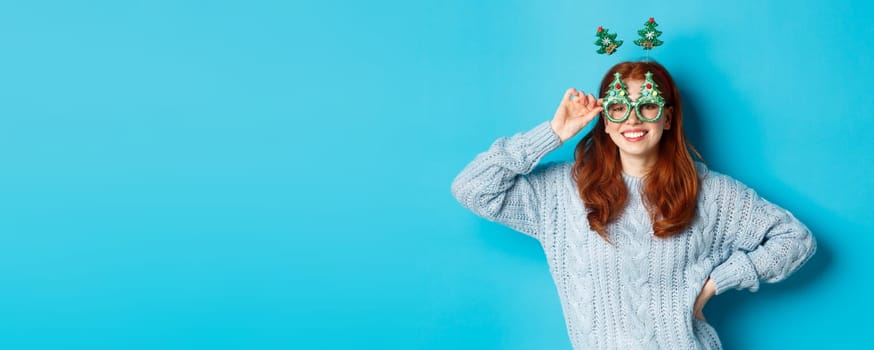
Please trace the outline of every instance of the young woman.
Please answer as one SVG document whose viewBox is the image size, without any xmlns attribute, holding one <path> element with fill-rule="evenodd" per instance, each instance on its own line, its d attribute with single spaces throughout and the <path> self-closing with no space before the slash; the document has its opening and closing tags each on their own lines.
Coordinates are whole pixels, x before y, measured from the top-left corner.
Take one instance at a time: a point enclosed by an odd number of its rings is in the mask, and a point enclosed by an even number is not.
<svg viewBox="0 0 874 350">
<path fill-rule="evenodd" d="M 600 83 L 600 99 L 568 88 L 552 120 L 544 122 L 527 132 L 500 138 L 464 168 L 452 183 L 452 193 L 460 203 L 482 217 L 508 226 L 540 240 L 560 297 L 569 335 L 575 349 L 721 349 L 721 344 L 714 329 L 705 320 L 701 310 L 710 298 L 731 289 L 758 290 L 760 280 L 771 283 L 782 280 L 802 266 L 815 252 L 816 244 L 808 229 L 789 212 L 761 198 L 750 188 L 693 160 L 683 130 L 683 115 L 679 91 L 665 68 L 654 62 L 623 62 L 611 68 Z M 577 145 L 574 162 L 554 162 L 538 165 L 539 160 L 592 122 L 597 124 Z"/>
</svg>

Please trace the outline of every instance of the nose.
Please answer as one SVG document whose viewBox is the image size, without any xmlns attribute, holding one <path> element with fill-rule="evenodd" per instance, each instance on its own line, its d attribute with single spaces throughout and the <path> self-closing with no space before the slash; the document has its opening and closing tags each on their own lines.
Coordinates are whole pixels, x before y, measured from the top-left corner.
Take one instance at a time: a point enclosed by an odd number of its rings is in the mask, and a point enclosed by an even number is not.
<svg viewBox="0 0 874 350">
<path fill-rule="evenodd" d="M 631 108 L 630 111 L 629 118 L 624 122 L 627 124 L 634 125 L 638 124 L 642 124 L 643 122 L 639 119 L 636 111 L 635 108 Z"/>
</svg>

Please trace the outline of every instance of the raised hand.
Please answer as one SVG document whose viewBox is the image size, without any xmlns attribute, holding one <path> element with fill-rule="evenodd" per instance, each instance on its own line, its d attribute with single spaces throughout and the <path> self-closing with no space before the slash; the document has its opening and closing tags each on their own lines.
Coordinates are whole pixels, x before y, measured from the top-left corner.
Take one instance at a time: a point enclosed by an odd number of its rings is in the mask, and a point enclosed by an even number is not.
<svg viewBox="0 0 874 350">
<path fill-rule="evenodd" d="M 592 94 L 586 95 L 583 91 L 578 91 L 574 88 L 569 88 L 565 93 L 559 106 L 551 122 L 552 129 L 558 135 L 562 142 L 573 137 L 581 130 L 587 126 L 589 122 L 603 110 L 600 99 L 596 99 Z"/>
</svg>

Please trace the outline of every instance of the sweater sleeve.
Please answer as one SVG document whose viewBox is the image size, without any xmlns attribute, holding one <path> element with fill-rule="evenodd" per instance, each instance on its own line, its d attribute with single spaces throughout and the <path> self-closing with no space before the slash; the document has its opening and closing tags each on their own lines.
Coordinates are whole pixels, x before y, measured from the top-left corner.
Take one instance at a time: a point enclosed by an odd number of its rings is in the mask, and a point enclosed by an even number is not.
<svg viewBox="0 0 874 350">
<path fill-rule="evenodd" d="M 543 172 L 537 171 L 535 167 L 541 158 L 561 145 L 561 140 L 553 131 L 549 121 L 540 124 L 529 131 L 497 139 L 487 151 L 479 154 L 457 175 L 452 184 L 451 190 L 455 198 L 464 206 L 483 218 L 505 225 L 528 235 L 539 239 L 541 235 L 542 208 L 541 201 L 545 188 L 542 184 Z"/>
<path fill-rule="evenodd" d="M 783 280 L 800 268 L 816 251 L 816 242 L 809 229 L 790 212 L 758 196 L 755 192 L 736 181 L 732 181 L 737 195 L 733 210 L 728 210 L 727 222 L 726 226 L 733 238 L 730 254 L 724 262 L 714 268 L 710 275 L 716 285 L 717 295 L 731 289 L 749 289 L 752 293 L 759 289 L 759 279 L 771 284 Z"/>
</svg>

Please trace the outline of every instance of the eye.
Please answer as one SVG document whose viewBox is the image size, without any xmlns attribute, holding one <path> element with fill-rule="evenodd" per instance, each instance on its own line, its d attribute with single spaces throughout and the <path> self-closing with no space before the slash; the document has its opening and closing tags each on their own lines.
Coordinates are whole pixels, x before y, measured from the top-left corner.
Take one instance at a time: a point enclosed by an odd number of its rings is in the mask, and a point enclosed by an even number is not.
<svg viewBox="0 0 874 350">
<path fill-rule="evenodd" d="M 649 103 L 642 105 L 641 108 L 643 110 L 647 110 L 649 111 L 656 110 L 659 108 L 657 104 Z"/>
<path fill-rule="evenodd" d="M 620 104 L 618 104 L 610 107 L 610 111 L 617 112 L 624 112 L 625 108 L 625 106 Z"/>
</svg>

